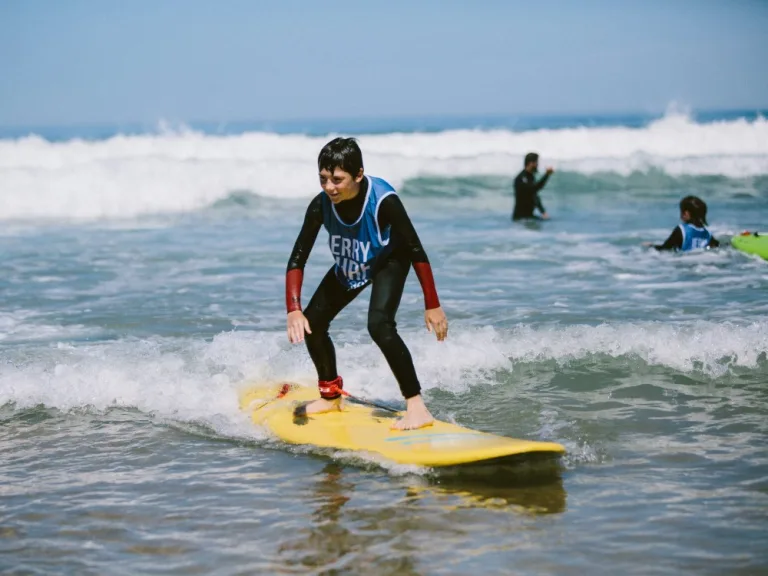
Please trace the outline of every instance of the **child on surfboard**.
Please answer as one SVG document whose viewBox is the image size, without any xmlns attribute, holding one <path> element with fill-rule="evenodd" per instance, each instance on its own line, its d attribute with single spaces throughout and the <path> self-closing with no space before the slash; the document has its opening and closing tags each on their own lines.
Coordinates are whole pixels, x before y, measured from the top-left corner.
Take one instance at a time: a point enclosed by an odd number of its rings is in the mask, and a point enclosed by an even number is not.
<svg viewBox="0 0 768 576">
<path fill-rule="evenodd" d="M 648 247 L 653 247 L 659 251 L 672 250 L 686 252 L 694 250 L 714 248 L 719 247 L 719 242 L 706 227 L 707 204 L 697 196 L 687 196 L 680 201 L 680 215 L 681 223 L 675 228 L 663 244 L 655 245 L 649 242 L 643 244 Z"/>
<path fill-rule="evenodd" d="M 439 302 L 429 261 L 403 205 L 393 187 L 382 179 L 366 175 L 363 168 L 362 152 L 354 138 L 336 138 L 325 145 L 318 156 L 319 181 L 323 190 L 311 201 L 288 263 L 286 277 L 287 332 L 290 343 L 305 342 L 317 371 L 320 398 L 300 408 L 300 413 L 315 414 L 341 409 L 343 382 L 337 371 L 334 345 L 328 333 L 329 325 L 339 312 L 368 286 L 372 286 L 368 317 L 368 331 L 384 355 L 406 400 L 406 415 L 392 426 L 401 430 L 415 429 L 432 424 L 433 418 L 423 401 L 411 354 L 397 332 L 395 318 L 409 270 L 412 265 L 422 286 L 425 302 L 425 323 L 430 332 L 434 331 L 439 342 L 447 336 L 448 322 Z M 306 308 L 302 311 L 300 297 L 304 268 L 321 226 L 329 232 L 329 246 L 335 262 L 321 282 Z"/>
</svg>

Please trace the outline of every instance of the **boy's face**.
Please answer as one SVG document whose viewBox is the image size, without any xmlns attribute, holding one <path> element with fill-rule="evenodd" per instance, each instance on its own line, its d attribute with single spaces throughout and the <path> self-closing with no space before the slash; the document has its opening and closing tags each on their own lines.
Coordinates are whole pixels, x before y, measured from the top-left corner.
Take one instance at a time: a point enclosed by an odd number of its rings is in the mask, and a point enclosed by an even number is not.
<svg viewBox="0 0 768 576">
<path fill-rule="evenodd" d="M 319 173 L 320 182 L 323 189 L 333 203 L 337 204 L 356 196 L 359 191 L 360 186 L 363 176 L 363 170 L 361 169 L 358 175 L 354 177 L 349 173 L 337 166 L 332 173 L 326 169 L 322 169 Z"/>
<path fill-rule="evenodd" d="M 682 211 L 680 217 L 683 222 L 688 222 L 692 219 L 691 218 L 689 211 L 686 210 Z"/>
</svg>

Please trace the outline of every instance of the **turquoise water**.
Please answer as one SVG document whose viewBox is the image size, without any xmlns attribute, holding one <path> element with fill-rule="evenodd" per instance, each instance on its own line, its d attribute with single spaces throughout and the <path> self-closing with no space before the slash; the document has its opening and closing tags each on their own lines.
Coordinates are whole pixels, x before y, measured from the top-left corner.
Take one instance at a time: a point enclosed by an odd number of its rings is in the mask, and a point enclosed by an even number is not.
<svg viewBox="0 0 768 576">
<path fill-rule="evenodd" d="M 258 573 L 491 574 L 521 573 L 748 574 L 768 569 L 768 262 L 729 249 L 727 240 L 743 229 L 768 229 L 768 182 L 761 120 L 727 120 L 707 126 L 671 118 L 645 128 L 585 128 L 593 148 L 579 152 L 568 128 L 523 133 L 532 141 L 546 140 L 558 171 L 542 194 L 551 222 L 512 225 L 510 188 L 518 162 L 502 170 L 494 132 L 466 134 L 464 153 L 454 147 L 455 133 L 436 134 L 426 150 L 419 134 L 360 137 L 374 167 L 406 166 L 393 174 L 430 257 L 450 328 L 448 340 L 439 344 L 423 327 L 421 292 L 415 277 L 409 278 L 398 319 L 435 416 L 477 429 L 515 437 L 559 441 L 569 450 L 560 465 L 493 468 L 450 474 L 389 463 L 374 457 L 285 446 L 253 426 L 237 408 L 237 390 L 246 382 L 277 378 L 312 383 L 313 369 L 303 346 L 290 346 L 284 333 L 283 269 L 313 190 L 277 186 L 298 176 L 291 166 L 309 171 L 320 139 L 250 134 L 222 138 L 191 134 L 51 145 L 35 140 L 2 141 L 0 265 L 0 565 L 7 573 L 118 574 Z M 398 404 L 398 388 L 366 330 L 366 294 L 337 319 L 333 330 L 344 380 L 352 393 Z M 709 203 L 711 230 L 727 247 L 695 255 L 661 254 L 641 248 L 642 240 L 663 241 L 677 221 L 677 201 L 692 192 Z M 657 146 L 654 131 L 680 135 L 678 154 L 621 152 L 625 139 Z M 305 302 L 331 263 L 322 233 L 305 273 Z M 274 157 L 275 172 L 258 174 L 241 147 Z M 614 138 L 616 153 L 596 149 Z M 400 149 L 402 163 L 392 160 L 389 145 Z"/>
</svg>

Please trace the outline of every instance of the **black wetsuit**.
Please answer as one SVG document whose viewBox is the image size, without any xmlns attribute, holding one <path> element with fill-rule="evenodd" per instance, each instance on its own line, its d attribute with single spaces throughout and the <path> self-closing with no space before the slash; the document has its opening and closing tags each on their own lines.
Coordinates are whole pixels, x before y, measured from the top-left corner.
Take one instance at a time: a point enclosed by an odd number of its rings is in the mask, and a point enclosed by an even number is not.
<svg viewBox="0 0 768 576">
<path fill-rule="evenodd" d="M 411 264 L 424 267 L 419 275 L 428 309 L 439 306 L 427 255 L 399 197 L 393 193 L 381 201 L 377 216 L 380 229 L 391 226 L 391 252 L 380 258 L 372 274 L 372 290 L 368 315 L 368 331 L 384 355 L 406 399 L 420 394 L 420 386 L 410 353 L 397 332 L 395 318 Z M 318 287 L 304 313 L 313 332 L 304 337 L 320 381 L 332 381 L 338 377 L 334 346 L 328 332 L 330 324 L 337 314 L 368 286 L 348 290 L 340 283 L 332 266 Z M 303 270 L 318 233 L 323 224 L 323 192 L 313 199 L 307 210 L 303 225 L 289 260 L 287 270 Z M 366 196 L 367 179 L 363 179 L 358 196 L 335 205 L 337 214 L 346 223 L 355 222 L 360 216 Z M 424 268 L 429 269 L 428 280 L 422 277 Z M 430 283 L 433 299 L 427 296 Z"/>
<path fill-rule="evenodd" d="M 535 179 L 535 175 L 523 169 L 517 176 L 514 181 L 515 203 L 512 219 L 515 220 L 529 218 L 535 218 L 533 210 L 537 209 L 542 213 L 546 212 L 537 193 L 544 187 L 548 180 L 550 174 L 546 174 L 537 182 Z"/>
<path fill-rule="evenodd" d="M 684 239 L 683 234 L 679 226 L 676 226 L 663 244 L 653 246 L 657 251 L 678 250 L 682 249 Z M 712 235 L 708 243 L 708 248 L 718 248 L 720 245 L 719 241 Z"/>
</svg>

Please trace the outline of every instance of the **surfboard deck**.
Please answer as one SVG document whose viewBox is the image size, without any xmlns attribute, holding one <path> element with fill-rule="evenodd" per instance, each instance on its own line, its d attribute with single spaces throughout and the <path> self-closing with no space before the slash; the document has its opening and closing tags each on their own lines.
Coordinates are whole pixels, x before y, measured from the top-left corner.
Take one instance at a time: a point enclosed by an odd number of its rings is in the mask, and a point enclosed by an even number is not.
<svg viewBox="0 0 768 576">
<path fill-rule="evenodd" d="M 252 422 L 262 426 L 287 443 L 353 451 L 361 451 L 378 454 L 393 462 L 431 467 L 457 466 L 492 461 L 496 463 L 507 459 L 551 457 L 555 458 L 565 453 L 565 447 L 556 443 L 515 439 L 477 431 L 447 422 L 435 421 L 433 425 L 416 430 L 404 431 L 392 430 L 391 426 L 400 415 L 344 400 L 344 410 L 295 418 L 294 408 L 301 403 L 319 398 L 317 388 L 293 384 L 284 396 L 277 398 L 285 382 L 251 385 L 240 392 L 240 407 L 251 414 Z"/>
<path fill-rule="evenodd" d="M 737 249 L 744 252 L 758 255 L 767 260 L 768 260 L 768 234 L 752 232 L 732 237 L 731 242 L 732 246 Z"/>
</svg>

